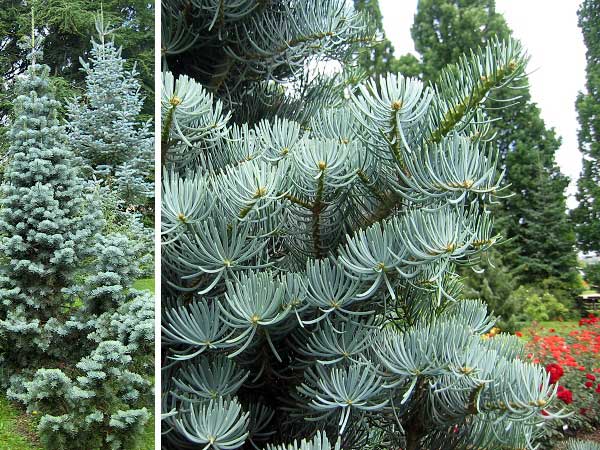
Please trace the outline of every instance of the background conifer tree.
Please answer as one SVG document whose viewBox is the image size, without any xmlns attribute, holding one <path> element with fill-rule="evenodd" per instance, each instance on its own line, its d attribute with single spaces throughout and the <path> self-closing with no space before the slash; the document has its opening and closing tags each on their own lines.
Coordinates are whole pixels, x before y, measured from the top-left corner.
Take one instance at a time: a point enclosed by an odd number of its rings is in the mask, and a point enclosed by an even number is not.
<svg viewBox="0 0 600 450">
<path fill-rule="evenodd" d="M 370 45 L 363 45 L 359 51 L 358 61 L 361 67 L 367 71 L 369 75 L 378 74 L 383 74 L 388 72 L 401 73 L 405 76 L 418 76 L 420 73 L 420 63 L 414 55 L 409 54 L 398 57 L 394 56 L 394 48 L 392 44 L 386 36 L 383 27 L 382 16 L 379 5 L 378 0 L 354 0 L 354 6 L 356 10 L 366 14 L 372 22 L 377 34 L 376 36 L 377 40 Z"/>
<path fill-rule="evenodd" d="M 586 92 L 579 94 L 576 105 L 579 116 L 580 129 L 578 136 L 580 150 L 583 154 L 583 168 L 578 184 L 577 198 L 579 205 L 573 212 L 572 217 L 576 224 L 577 237 L 581 249 L 585 251 L 600 251 L 600 36 L 600 3 L 596 1 L 585 0 L 581 4 L 578 14 L 579 22 L 587 49 L 586 58 Z"/>
<path fill-rule="evenodd" d="M 519 339 L 505 334 L 487 340 L 482 337 L 495 323 L 480 300 L 463 300 L 456 264 L 477 264 L 480 255 L 496 243 L 489 206 L 500 189 L 497 148 L 480 138 L 490 132 L 483 106 L 487 97 L 509 84 L 523 82 L 526 59 L 516 41 L 494 42 L 442 71 L 431 86 L 395 73 L 366 80 L 355 78 L 356 44 L 372 38 L 363 18 L 344 0 L 294 2 L 210 1 L 199 4 L 174 0 L 163 2 L 163 168 L 162 222 L 163 254 L 163 446 L 168 449 L 203 448 L 331 449 L 398 448 L 410 449 L 521 448 L 534 441 L 548 417 L 562 416 L 551 404 L 555 394 L 543 367 L 527 362 Z M 342 66 L 342 72 L 307 77 L 307 71 L 330 59 Z"/>
<path fill-rule="evenodd" d="M 123 201 L 126 208 L 150 206 L 149 199 L 153 197 L 153 184 L 151 180 L 153 173 L 154 148 L 151 122 L 139 123 L 138 119 L 144 102 L 135 66 L 130 70 L 126 69 L 126 62 L 122 56 L 122 49 L 117 47 L 111 37 L 113 31 L 100 15 L 96 20 L 97 41 L 93 39 L 89 62 L 81 60 L 82 70 L 86 75 L 85 82 L 86 88 L 84 96 L 73 99 L 67 106 L 68 131 L 70 144 L 77 155 L 82 157 L 84 162 L 96 176 L 104 180 L 108 186 L 116 192 Z"/>
</svg>

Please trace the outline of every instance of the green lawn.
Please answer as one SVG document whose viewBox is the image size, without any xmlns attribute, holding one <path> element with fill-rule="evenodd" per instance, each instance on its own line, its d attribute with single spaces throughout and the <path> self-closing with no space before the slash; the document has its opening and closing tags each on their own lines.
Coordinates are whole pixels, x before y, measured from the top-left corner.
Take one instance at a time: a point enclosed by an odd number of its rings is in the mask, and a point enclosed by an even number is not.
<svg viewBox="0 0 600 450">
<path fill-rule="evenodd" d="M 0 397 L 0 448 L 3 450 L 42 450 L 35 432 L 36 427 L 30 416 L 29 416 L 15 404 L 10 402 L 5 397 Z M 152 414 L 147 424 L 139 446 L 136 450 L 154 450 L 155 446 L 154 431 L 154 415 Z"/>
<path fill-rule="evenodd" d="M 140 279 L 134 282 L 133 287 L 134 288 L 140 290 L 147 290 L 153 293 L 155 292 L 155 279 L 153 278 L 147 278 L 145 279 Z"/>
<path fill-rule="evenodd" d="M 21 411 L 18 408 L 3 397 L 0 397 L 0 443 L 2 443 L 2 448 L 8 450 L 42 450 L 36 440 L 35 431 L 35 427 L 31 420 Z"/>
<path fill-rule="evenodd" d="M 154 450 L 155 446 L 154 425 L 154 415 L 152 415 L 148 423 L 145 428 L 145 432 L 144 432 L 139 450 Z M 148 278 L 146 279 L 141 279 L 136 281 L 132 286 L 136 289 L 143 290 L 147 290 L 155 294 L 155 278 Z"/>
<path fill-rule="evenodd" d="M 552 333 L 548 330 L 554 329 L 556 333 L 564 334 L 569 332 L 574 329 L 578 328 L 578 321 L 572 320 L 574 321 L 547 321 L 539 322 L 537 328 L 545 334 Z"/>
<path fill-rule="evenodd" d="M 544 336 L 552 334 L 558 334 L 563 336 L 568 335 L 569 332 L 579 328 L 578 321 L 570 320 L 572 321 L 544 321 L 535 323 L 529 323 L 522 326 L 519 331 L 523 334 L 522 339 L 529 340 L 531 339 L 530 330 L 534 329 L 538 335 Z"/>
<path fill-rule="evenodd" d="M 140 445 L 138 450 L 155 450 L 155 433 L 154 420 L 155 422 L 154 414 L 152 414 L 147 424 L 146 424 L 144 433 L 141 440 Z"/>
</svg>

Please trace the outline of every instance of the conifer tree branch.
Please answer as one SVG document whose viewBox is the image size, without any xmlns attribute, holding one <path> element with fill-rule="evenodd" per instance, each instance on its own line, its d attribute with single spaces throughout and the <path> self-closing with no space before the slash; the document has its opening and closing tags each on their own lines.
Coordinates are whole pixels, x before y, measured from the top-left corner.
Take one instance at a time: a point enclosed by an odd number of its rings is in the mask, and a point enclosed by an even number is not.
<svg viewBox="0 0 600 450">
<path fill-rule="evenodd" d="M 177 108 L 177 104 L 170 103 L 172 104 L 168 111 L 164 119 L 164 123 L 161 135 L 161 165 L 164 166 L 167 160 L 167 156 L 169 151 L 171 129 L 176 108 Z"/>
<path fill-rule="evenodd" d="M 460 102 L 450 107 L 450 108 L 443 118 L 438 128 L 433 131 L 427 141 L 430 144 L 437 144 L 469 113 L 479 106 L 487 97 L 490 92 L 494 89 L 505 84 L 507 77 L 510 77 L 515 70 L 516 63 L 512 61 L 505 66 L 499 67 L 493 75 L 488 77 L 483 76 L 468 95 L 463 98 Z"/>
<path fill-rule="evenodd" d="M 468 137 L 477 130 L 479 99 L 464 106 L 473 110 L 452 118 L 447 112 L 479 92 L 480 76 L 493 76 L 507 55 L 518 56 L 494 45 L 465 61 L 458 76 L 451 69 L 435 89 L 418 80 L 392 74 L 363 82 L 331 104 L 305 95 L 300 73 L 308 57 L 343 58 L 353 36 L 340 36 L 353 14 L 345 0 L 272 1 L 259 13 L 239 18 L 253 3 L 249 0 L 207 0 L 208 11 L 191 7 L 200 23 L 217 23 L 222 10 L 231 33 L 227 37 L 201 36 L 199 40 L 229 42 L 225 52 L 238 62 L 212 95 L 184 69 L 177 82 L 166 72 L 163 117 L 169 113 L 169 98 L 177 91 L 184 99 L 169 133 L 178 146 L 172 174 L 166 176 L 164 263 L 169 312 L 166 327 L 171 339 L 189 343 L 183 349 L 169 342 L 165 351 L 173 358 L 181 358 L 187 378 L 165 386 L 168 445 L 211 442 L 203 433 L 210 424 L 194 410 L 178 405 L 178 399 L 204 397 L 215 377 L 195 370 L 187 360 L 202 352 L 207 361 L 234 356 L 265 390 L 259 397 L 251 386 L 237 383 L 245 374 L 231 363 L 232 382 L 218 386 L 228 393 L 227 404 L 212 403 L 210 415 L 232 427 L 237 418 L 231 403 L 242 397 L 250 419 L 234 429 L 240 445 L 255 445 L 254 437 L 263 436 L 269 450 L 273 429 L 314 431 L 313 425 L 339 431 L 339 441 L 305 442 L 306 450 L 329 450 L 340 447 L 365 448 L 360 436 L 375 437 L 390 448 L 442 448 L 446 438 L 454 446 L 490 447 L 498 444 L 520 448 L 542 421 L 538 406 L 553 396 L 542 367 L 522 365 L 522 349 L 513 341 L 486 342 L 479 337 L 494 323 L 484 302 L 462 299 L 455 265 L 476 260 L 495 241 L 488 216 L 482 217 L 480 201 L 495 189 L 497 155 L 492 148 L 472 142 Z M 524 399 L 522 409 L 510 417 L 495 417 L 507 412 L 492 410 L 490 420 L 507 420 L 496 437 L 468 411 L 471 391 L 485 379 L 481 394 L 493 404 L 505 396 Z M 202 80 L 214 82 L 221 60 L 198 60 Z M 187 290 L 199 291 L 212 313 L 185 307 Z M 397 427 L 374 429 L 390 418 L 387 403 L 402 397 Z M 238 101 L 231 124 L 212 97 L 226 98 L 225 111 Z M 336 86 L 319 77 L 317 96 L 326 98 Z M 433 144 L 426 139 L 441 126 L 451 136 Z M 303 112 L 272 105 L 288 101 Z M 324 32 L 321 41 L 297 41 Z M 185 284 L 200 278 L 203 282 L 191 289 Z M 209 335 L 216 338 L 214 350 L 205 341 Z M 218 310 L 223 320 L 211 328 Z M 220 123 L 219 133 L 212 133 L 212 123 Z M 460 434 L 447 431 L 458 422 Z M 237 97 L 233 92 L 243 86 L 244 94 Z M 180 213 L 189 225 L 181 226 Z"/>
<path fill-rule="evenodd" d="M 311 210 L 314 208 L 314 205 L 288 193 L 280 193 L 279 195 L 293 203 L 298 205 L 306 209 Z"/>
<path fill-rule="evenodd" d="M 386 199 L 385 194 L 381 192 L 362 170 L 357 170 L 357 175 L 359 179 L 364 185 L 366 187 L 372 192 L 374 196 L 380 200 L 380 202 L 385 203 Z"/>
<path fill-rule="evenodd" d="M 510 39 L 502 42 L 495 40 L 496 49 L 480 48 L 475 52 L 471 51 L 470 56 L 463 55 L 457 64 L 449 66 L 442 71 L 438 81 L 434 86 L 439 99 L 434 105 L 434 114 L 442 113 L 436 126 L 425 139 L 425 143 L 439 143 L 451 131 L 464 120 L 472 116 L 480 105 L 489 95 L 493 91 L 506 86 L 523 77 L 526 64 L 528 60 L 527 56 L 522 53 L 520 45 L 517 41 Z"/>
<path fill-rule="evenodd" d="M 327 165 L 324 161 L 320 161 L 319 164 L 320 173 L 317 182 L 317 186 L 315 198 L 311 208 L 313 216 L 312 217 L 312 236 L 315 255 L 316 259 L 321 259 L 323 255 L 322 253 L 321 232 L 321 214 L 325 206 L 323 202 L 324 186 L 326 170 Z"/>
</svg>

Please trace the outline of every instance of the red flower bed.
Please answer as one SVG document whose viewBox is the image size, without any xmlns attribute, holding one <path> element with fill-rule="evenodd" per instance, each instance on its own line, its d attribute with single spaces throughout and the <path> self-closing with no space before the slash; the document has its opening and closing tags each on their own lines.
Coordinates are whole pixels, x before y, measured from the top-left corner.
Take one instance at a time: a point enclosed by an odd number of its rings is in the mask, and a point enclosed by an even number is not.
<svg viewBox="0 0 600 450">
<path fill-rule="evenodd" d="M 557 398 L 562 401 L 552 406 L 559 408 L 564 407 L 575 414 L 565 420 L 571 429 L 588 428 L 597 426 L 600 422 L 600 318 L 591 315 L 586 318 L 580 320 L 578 328 L 562 335 L 551 329 L 548 335 L 539 334 L 540 329 L 532 328 L 526 331 L 532 337 L 526 346 L 528 352 L 527 357 L 546 366 L 550 378 L 550 382 L 557 385 Z"/>
</svg>

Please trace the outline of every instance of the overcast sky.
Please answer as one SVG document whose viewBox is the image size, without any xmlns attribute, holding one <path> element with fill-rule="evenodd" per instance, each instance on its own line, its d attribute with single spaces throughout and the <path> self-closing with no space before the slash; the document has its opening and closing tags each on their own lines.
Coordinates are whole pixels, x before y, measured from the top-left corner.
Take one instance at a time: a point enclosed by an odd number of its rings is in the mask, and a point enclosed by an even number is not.
<svg viewBox="0 0 600 450">
<path fill-rule="evenodd" d="M 503 14 L 516 38 L 520 39 L 531 58 L 528 68 L 532 98 L 539 106 L 547 126 L 554 127 L 558 135 L 562 137 L 562 145 L 555 158 L 563 173 L 571 178 L 568 203 L 569 207 L 573 207 L 576 203 L 573 195 L 576 189 L 575 181 L 581 169 L 581 155 L 578 150 L 577 139 L 578 123 L 574 104 L 578 92 L 584 89 L 585 81 L 585 48 L 580 30 L 577 25 L 577 17 L 576 12 L 581 0 L 496 0 L 497 11 Z M 410 33 L 410 29 L 416 10 L 417 0 L 380 0 L 380 4 L 385 32 L 394 45 L 396 56 L 410 52 L 416 54 Z"/>
</svg>

